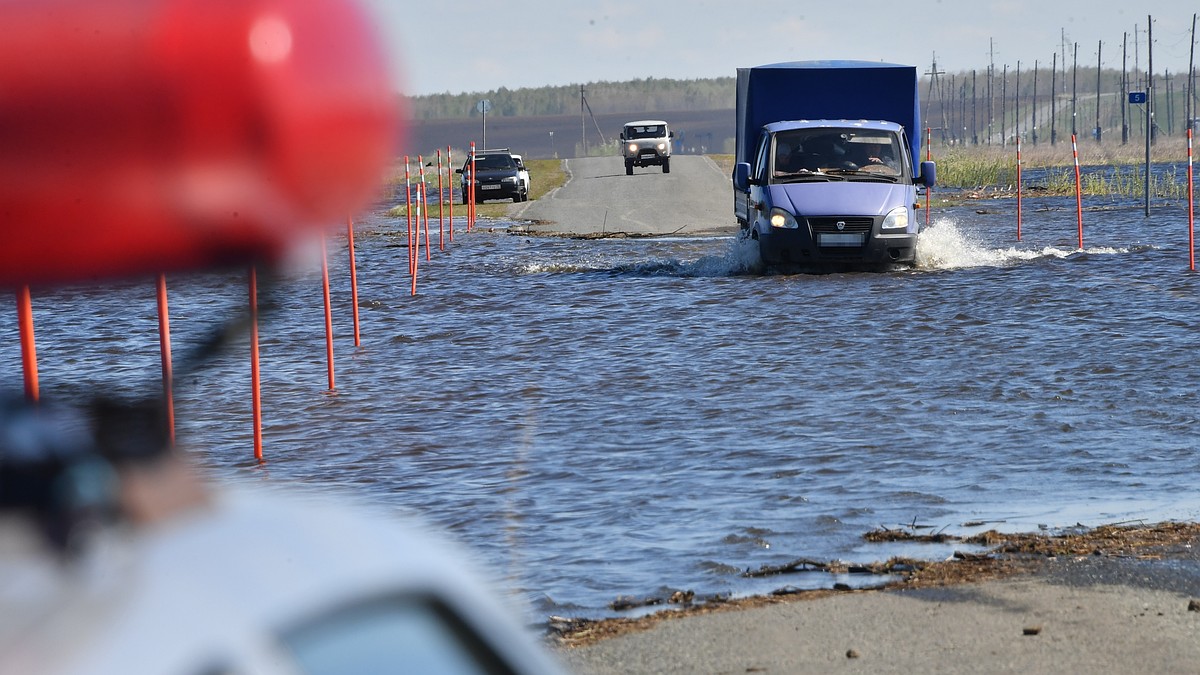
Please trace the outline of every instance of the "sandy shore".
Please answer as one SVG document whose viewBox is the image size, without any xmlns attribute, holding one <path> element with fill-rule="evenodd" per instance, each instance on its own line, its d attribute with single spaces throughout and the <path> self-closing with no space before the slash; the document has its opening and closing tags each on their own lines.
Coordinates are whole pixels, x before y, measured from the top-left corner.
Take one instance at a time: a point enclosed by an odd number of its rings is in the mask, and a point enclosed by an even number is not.
<svg viewBox="0 0 1200 675">
<path fill-rule="evenodd" d="M 978 673 L 1015 672 L 1200 673 L 1200 540 L 1178 542 L 1153 554 L 1096 552 L 1089 555 L 1050 556 L 1025 571 L 1003 579 L 881 591 L 852 591 L 774 600 L 742 609 L 667 615 L 629 632 L 577 646 L 560 645 L 557 653 L 570 671 L 581 674 L 622 673 Z"/>
</svg>

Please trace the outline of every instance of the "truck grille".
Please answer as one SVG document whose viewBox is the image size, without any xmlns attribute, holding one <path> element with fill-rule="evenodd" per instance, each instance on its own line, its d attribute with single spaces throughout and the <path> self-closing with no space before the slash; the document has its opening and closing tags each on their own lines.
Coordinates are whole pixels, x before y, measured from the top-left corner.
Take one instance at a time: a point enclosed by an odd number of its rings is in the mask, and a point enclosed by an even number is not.
<svg viewBox="0 0 1200 675">
<path fill-rule="evenodd" d="M 808 219 L 813 239 L 818 245 L 823 254 L 846 255 L 857 255 L 862 252 L 870 238 L 874 222 L 870 217 L 822 217 Z"/>
<path fill-rule="evenodd" d="M 821 232 L 828 233 L 845 232 L 849 233 L 858 232 L 870 234 L 873 224 L 873 219 L 868 217 L 846 218 L 832 217 L 808 218 L 809 224 L 814 235 Z M 840 222 L 844 223 L 844 227 L 840 229 L 836 225 Z"/>
</svg>

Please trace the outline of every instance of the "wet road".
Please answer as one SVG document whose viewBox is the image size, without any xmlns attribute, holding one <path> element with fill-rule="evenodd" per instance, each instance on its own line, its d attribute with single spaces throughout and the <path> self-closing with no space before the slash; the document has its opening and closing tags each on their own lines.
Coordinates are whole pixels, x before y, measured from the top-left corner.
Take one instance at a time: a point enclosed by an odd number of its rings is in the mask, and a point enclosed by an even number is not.
<svg viewBox="0 0 1200 675">
<path fill-rule="evenodd" d="M 584 158 L 564 160 L 569 182 L 537 201 L 525 203 L 509 212 L 514 218 L 533 221 L 528 230 L 537 233 L 599 234 L 626 233 L 636 235 L 668 235 L 733 234 L 737 227 L 732 212 L 733 194 L 730 179 L 709 157 L 696 155 L 676 155 L 671 158 L 671 172 L 663 174 L 660 167 L 635 168 L 633 176 L 626 176 L 622 157 L 617 156 Z"/>
</svg>

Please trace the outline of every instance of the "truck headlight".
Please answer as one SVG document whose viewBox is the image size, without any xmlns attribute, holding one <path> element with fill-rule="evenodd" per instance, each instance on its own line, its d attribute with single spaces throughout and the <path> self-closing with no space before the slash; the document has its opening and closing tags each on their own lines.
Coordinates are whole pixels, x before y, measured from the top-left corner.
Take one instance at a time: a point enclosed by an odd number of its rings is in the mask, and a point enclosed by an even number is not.
<svg viewBox="0 0 1200 675">
<path fill-rule="evenodd" d="M 791 229 L 798 229 L 798 223 L 793 215 L 785 210 L 778 208 L 773 208 L 770 213 L 769 221 L 771 226 L 776 228 Z"/>
<path fill-rule="evenodd" d="M 890 211 L 882 222 L 881 227 L 882 230 L 896 229 L 907 229 L 909 222 L 909 214 L 907 206 L 900 206 Z"/>
<path fill-rule="evenodd" d="M 628 152 L 632 153 L 636 153 L 638 148 L 636 144 L 631 143 L 628 147 Z"/>
<path fill-rule="evenodd" d="M 657 144 L 657 148 L 661 151 L 665 149 L 666 145 L 665 144 L 661 142 Z"/>
</svg>

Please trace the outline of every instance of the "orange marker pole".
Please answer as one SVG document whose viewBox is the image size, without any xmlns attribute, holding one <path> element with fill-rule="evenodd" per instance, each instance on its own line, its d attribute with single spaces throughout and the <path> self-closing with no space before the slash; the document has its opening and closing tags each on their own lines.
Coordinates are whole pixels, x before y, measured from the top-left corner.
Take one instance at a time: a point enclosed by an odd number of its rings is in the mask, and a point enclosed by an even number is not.
<svg viewBox="0 0 1200 675">
<path fill-rule="evenodd" d="M 440 148 L 437 152 L 438 195 L 439 199 L 439 250 L 444 250 L 444 212 L 445 194 L 443 186 L 443 172 L 441 151 Z"/>
<path fill-rule="evenodd" d="M 253 265 L 250 269 L 249 284 L 250 331 L 252 407 L 253 433 L 253 445 L 255 458 L 261 462 L 263 458 L 262 441 L 262 422 L 259 353 L 258 324 L 257 285 L 257 274 L 256 269 Z"/>
<path fill-rule="evenodd" d="M 419 255 L 420 239 L 419 234 L 410 239 L 410 246 L 412 249 L 412 256 L 411 261 L 412 265 L 411 284 L 411 295 L 415 297 L 417 290 L 417 283 L 419 267 Z"/>
<path fill-rule="evenodd" d="M 454 234 L 453 205 L 454 207 L 452 184 L 452 180 L 449 188 L 450 196 L 448 212 L 449 230 L 449 240 L 453 243 Z M 447 171 L 448 177 L 453 169 L 453 163 L 450 146 L 447 146 Z"/>
<path fill-rule="evenodd" d="M 322 264 L 323 296 L 324 302 L 326 343 L 327 353 L 327 365 L 329 389 L 332 393 L 335 389 L 335 376 L 334 353 L 329 274 L 328 272 L 326 242 L 323 236 L 321 240 Z"/>
<path fill-rule="evenodd" d="M 352 218 L 347 216 L 347 238 L 348 242 L 352 305 L 354 340 L 354 346 L 360 347 L 359 313 L 354 239 Z"/>
<path fill-rule="evenodd" d="M 1189 228 L 1189 269 L 1195 272 L 1194 212 L 1193 162 L 1192 141 L 1192 130 L 1190 127 L 1187 132 L 1188 177 Z"/>
<path fill-rule="evenodd" d="M 427 196 L 427 179 L 424 170 L 424 166 L 423 157 L 419 155 L 418 160 L 420 182 L 419 185 L 419 200 L 424 206 L 424 218 L 423 216 L 425 243 L 426 261 L 430 261 L 429 230 L 429 210 Z M 421 224 L 421 217 L 419 213 L 418 218 L 418 228 Z"/>
<path fill-rule="evenodd" d="M 1077 206 L 1078 240 L 1078 246 L 1082 250 L 1084 245 L 1081 192 L 1081 175 L 1077 149 L 1076 136 L 1072 133 L 1071 138 L 1074 162 L 1076 188 Z"/>
<path fill-rule="evenodd" d="M 1021 154 L 1021 139 L 1017 135 L 1016 142 L 1016 184 L 1017 206 L 1017 231 L 1016 235 L 1017 241 L 1021 241 L 1022 207 Z"/>
<path fill-rule="evenodd" d="M 477 184 L 476 177 L 476 167 L 475 142 L 470 143 L 471 150 L 470 163 L 471 167 L 470 212 L 467 227 L 468 232 L 472 230 L 477 216 L 476 190 L 474 186 Z"/>
<path fill-rule="evenodd" d="M 160 273 L 157 278 L 157 301 L 163 392 L 168 433 L 171 445 L 175 444 L 175 431 L 173 401 L 173 374 L 170 337 L 170 326 L 168 300 L 165 275 Z"/>
<path fill-rule="evenodd" d="M 39 401 L 39 389 L 34 327 L 30 291 L 27 284 L 17 289 L 16 296 L 21 354 L 24 377 L 24 392 L 27 400 L 31 402 Z"/>
<path fill-rule="evenodd" d="M 409 156 L 405 156 L 405 180 L 406 200 L 407 232 L 408 240 L 409 268 L 410 276 L 415 274 L 415 255 L 413 251 L 413 244 L 414 234 L 412 210 L 411 175 L 410 173 Z"/>
</svg>

